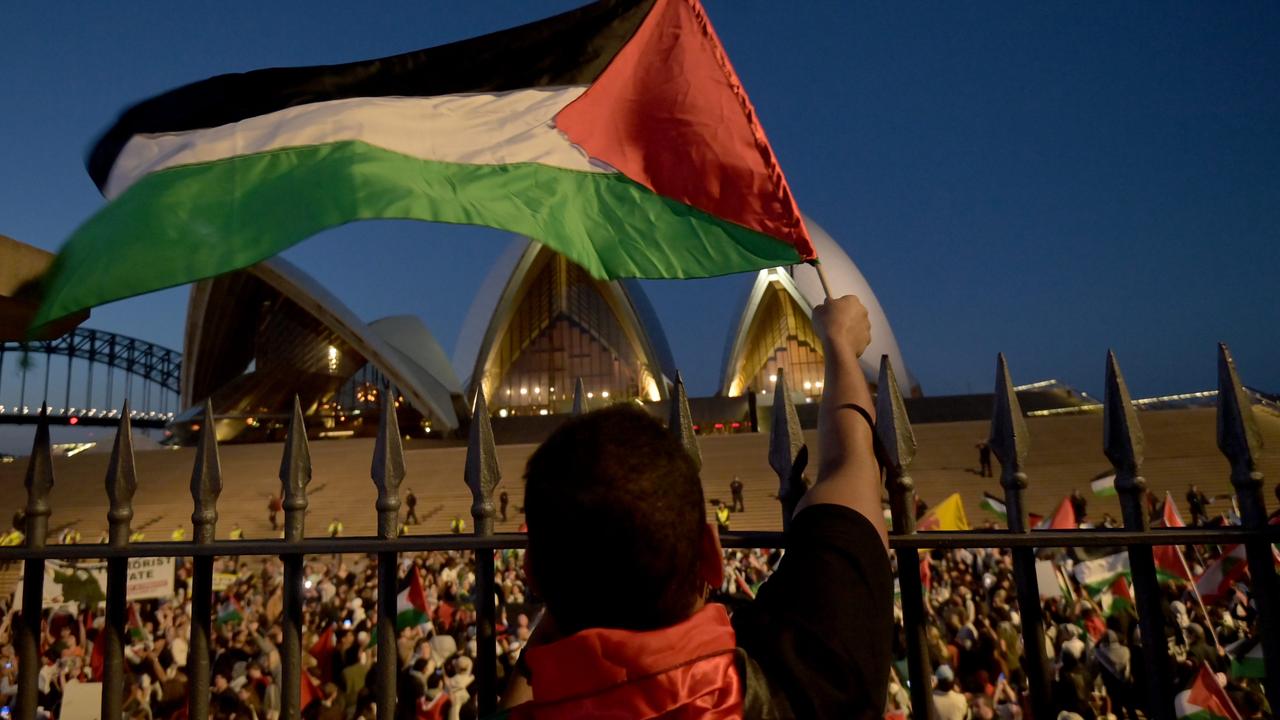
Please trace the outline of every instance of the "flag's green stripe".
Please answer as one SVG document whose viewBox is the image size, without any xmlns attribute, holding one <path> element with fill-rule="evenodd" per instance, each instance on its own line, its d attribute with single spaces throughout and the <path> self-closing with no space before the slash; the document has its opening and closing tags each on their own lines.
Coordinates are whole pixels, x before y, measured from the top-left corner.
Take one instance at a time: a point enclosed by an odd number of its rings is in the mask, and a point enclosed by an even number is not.
<svg viewBox="0 0 1280 720">
<path fill-rule="evenodd" d="M 355 141 L 284 149 L 164 170 L 142 179 L 80 227 L 62 249 L 50 273 L 36 325 L 103 303 L 193 281 L 252 265 L 328 228 L 363 219 L 409 219 L 490 226 L 531 237 L 568 256 L 598 278 L 676 278 L 705 277 L 796 263 L 800 257 L 790 245 L 658 195 L 618 174 L 584 173 L 535 164 L 477 165 L 436 162 L 412 158 Z"/>
<path fill-rule="evenodd" d="M 397 629 L 400 630 L 421 624 L 426 620 L 426 614 L 420 610 L 413 608 L 412 609 L 402 610 L 397 613 Z"/>
<path fill-rule="evenodd" d="M 1246 657 L 1242 659 L 1233 658 L 1231 661 L 1231 676 L 1238 678 L 1264 678 L 1266 674 L 1265 669 L 1265 663 L 1261 657 Z"/>
</svg>

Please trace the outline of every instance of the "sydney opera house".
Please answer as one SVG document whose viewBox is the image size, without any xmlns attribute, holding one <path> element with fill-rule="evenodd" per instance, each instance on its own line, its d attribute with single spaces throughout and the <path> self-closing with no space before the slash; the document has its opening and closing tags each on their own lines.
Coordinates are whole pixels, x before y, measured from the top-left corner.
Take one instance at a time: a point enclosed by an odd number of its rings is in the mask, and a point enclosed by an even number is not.
<svg viewBox="0 0 1280 720">
<path fill-rule="evenodd" d="M 279 258 L 194 285 L 188 305 L 181 384 L 182 412 L 172 426 L 178 440 L 190 440 L 209 401 L 223 442 L 280 439 L 295 395 L 299 397 L 312 435 L 338 437 L 372 433 L 383 392 L 394 392 L 404 435 L 448 437 L 468 421 L 470 399 L 482 388 L 496 419 L 559 416 L 570 411 L 576 380 L 581 379 L 590 403 L 639 402 L 658 410 L 669 395 L 676 368 L 663 329 L 641 286 L 635 281 L 602 281 L 536 242 L 515 239 L 496 262 L 474 298 L 451 360 L 419 318 L 408 314 L 365 322 L 305 272 Z M 778 369 L 785 367 L 795 403 L 815 402 L 822 394 L 822 349 L 809 318 L 824 294 L 814 268 L 802 266 L 759 271 L 742 299 L 734 327 L 723 328 L 726 346 L 717 396 L 694 404 L 708 428 L 746 427 L 749 414 L 759 405 L 769 405 Z M 842 248 L 812 220 L 807 221 L 835 293 L 856 293 L 870 309 L 874 342 L 865 355 L 867 376 L 874 382 L 878 357 L 889 354 L 909 394 L 921 394 L 900 352 L 887 319 L 868 283 Z"/>
</svg>

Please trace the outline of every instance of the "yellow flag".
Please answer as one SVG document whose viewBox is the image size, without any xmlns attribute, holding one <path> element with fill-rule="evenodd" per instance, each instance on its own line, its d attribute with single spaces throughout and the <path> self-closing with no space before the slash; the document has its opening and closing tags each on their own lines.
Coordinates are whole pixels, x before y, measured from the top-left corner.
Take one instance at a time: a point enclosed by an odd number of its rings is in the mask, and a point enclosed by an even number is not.
<svg viewBox="0 0 1280 720">
<path fill-rule="evenodd" d="M 954 493 L 930 510 L 918 523 L 917 529 L 923 531 L 933 530 L 942 531 L 970 530 L 960 493 Z"/>
</svg>

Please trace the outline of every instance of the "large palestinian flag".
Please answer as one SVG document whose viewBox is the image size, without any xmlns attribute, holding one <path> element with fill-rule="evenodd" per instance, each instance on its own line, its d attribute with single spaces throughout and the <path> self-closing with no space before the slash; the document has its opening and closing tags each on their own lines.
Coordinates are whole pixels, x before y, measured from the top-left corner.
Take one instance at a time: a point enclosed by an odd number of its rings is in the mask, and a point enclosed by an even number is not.
<svg viewBox="0 0 1280 720">
<path fill-rule="evenodd" d="M 402 55 L 338 65 L 269 69 L 213 77 L 148 99 L 125 111 L 90 152 L 88 171 L 110 203 L 71 235 L 47 280 L 37 325 L 86 307 L 227 272 L 259 262 L 326 228 L 362 219 L 393 218 L 485 225 L 529 236 L 568 256 L 597 277 L 701 278 L 811 260 L 816 255 L 784 176 L 744 90 L 698 0 L 603 0 L 594 4 L 521 27 Z"/>
</svg>

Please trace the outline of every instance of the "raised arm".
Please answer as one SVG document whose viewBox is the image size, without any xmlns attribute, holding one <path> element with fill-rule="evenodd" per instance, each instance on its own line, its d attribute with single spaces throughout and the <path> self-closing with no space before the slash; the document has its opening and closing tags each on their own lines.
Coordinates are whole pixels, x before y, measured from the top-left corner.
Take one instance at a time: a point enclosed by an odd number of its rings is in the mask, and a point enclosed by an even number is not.
<svg viewBox="0 0 1280 720">
<path fill-rule="evenodd" d="M 819 447 L 818 478 L 796 507 L 797 514 L 810 505 L 823 504 L 842 505 L 858 512 L 874 525 L 887 548 L 887 533 L 882 510 L 880 472 L 873 448 L 873 429 L 867 418 L 874 418 L 874 404 L 858 359 L 870 342 L 870 323 L 866 309 L 856 296 L 849 295 L 823 303 L 814 310 L 813 318 L 815 329 L 823 343 L 825 377 L 818 425 Z"/>
</svg>

